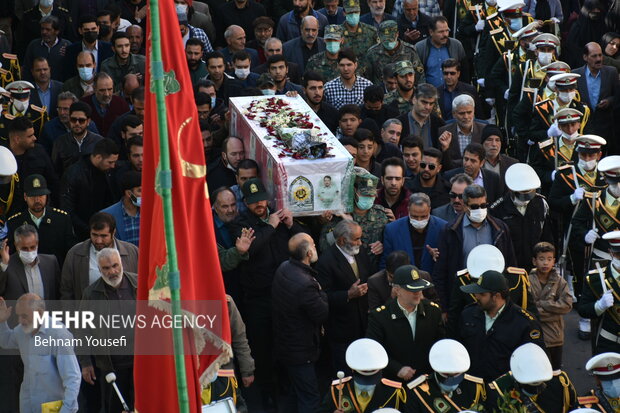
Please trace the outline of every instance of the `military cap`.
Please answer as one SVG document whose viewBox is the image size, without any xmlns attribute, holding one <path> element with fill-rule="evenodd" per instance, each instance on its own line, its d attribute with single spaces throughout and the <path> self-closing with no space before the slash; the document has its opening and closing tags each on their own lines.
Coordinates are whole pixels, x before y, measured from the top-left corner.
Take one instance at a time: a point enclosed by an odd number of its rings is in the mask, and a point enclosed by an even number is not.
<svg viewBox="0 0 620 413">
<path fill-rule="evenodd" d="M 26 98 L 30 95 L 31 89 L 36 88 L 30 82 L 26 81 L 18 80 L 20 81 L 15 81 L 8 84 L 6 86 L 7 91 L 11 94 L 11 97 L 19 99 Z"/>
<path fill-rule="evenodd" d="M 613 352 L 605 352 L 597 355 L 588 360 L 586 364 L 585 369 L 600 377 L 598 379 L 605 379 L 605 376 L 609 376 L 614 375 L 620 372 L 620 354 Z"/>
<path fill-rule="evenodd" d="M 393 280 L 393 284 L 397 285 L 406 290 L 414 292 L 424 290 L 433 287 L 433 284 L 428 281 L 424 279 L 420 276 L 419 271 L 415 266 L 411 265 L 404 265 L 396 269 Z"/>
<path fill-rule="evenodd" d="M 548 75 L 552 75 L 559 74 L 568 73 L 572 72 L 570 67 L 567 63 L 560 61 L 555 61 L 551 63 L 542 67 L 542 69 L 546 71 Z"/>
<path fill-rule="evenodd" d="M 577 82 L 577 79 L 581 77 L 581 75 L 574 73 L 561 73 L 563 74 L 558 74 L 551 77 L 549 81 L 554 83 L 558 87 L 564 87 L 575 86 Z"/>
<path fill-rule="evenodd" d="M 512 37 L 522 39 L 530 37 L 539 35 L 538 28 L 539 27 L 538 22 L 535 21 L 531 23 L 512 34 Z"/>
<path fill-rule="evenodd" d="M 462 344 L 455 340 L 451 339 L 443 339 L 436 342 L 431 348 L 429 352 L 429 363 L 434 371 L 443 374 L 460 374 L 469 370 L 470 366 L 470 358 L 467 350 Z"/>
<path fill-rule="evenodd" d="M 519 346 L 512 354 L 510 360 L 511 371 L 514 378 L 519 384 L 539 384 L 551 380 L 553 376 L 553 370 L 546 352 L 538 345 L 530 342 Z"/>
<path fill-rule="evenodd" d="M 251 178 L 246 181 L 242 186 L 242 191 L 245 201 L 250 204 L 266 200 L 268 200 L 268 194 L 265 187 L 262 182 L 259 178 Z"/>
<path fill-rule="evenodd" d="M 516 192 L 529 191 L 540 188 L 541 182 L 538 175 L 530 165 L 523 163 L 517 163 L 512 165 L 506 170 L 505 177 L 505 181 L 508 188 L 512 191 Z"/>
<path fill-rule="evenodd" d="M 348 346 L 345 355 L 346 362 L 349 367 L 350 368 L 363 375 L 369 376 L 375 374 L 386 367 L 389 361 L 387 353 L 383 346 L 375 340 L 367 338 L 362 338 L 354 341 Z"/>
<path fill-rule="evenodd" d="M 498 0 L 497 5 L 498 11 L 505 14 L 520 14 L 525 4 L 522 0 Z"/>
<path fill-rule="evenodd" d="M 607 156 L 599 161 L 598 166 L 598 170 L 604 173 L 606 177 L 616 178 L 620 178 L 620 155 L 610 155 L 612 156 Z"/>
<path fill-rule="evenodd" d="M 363 168 L 355 167 L 354 169 L 355 179 L 354 186 L 361 196 L 376 196 L 377 190 L 378 178 L 371 174 Z"/>
<path fill-rule="evenodd" d="M 380 39 L 393 39 L 398 32 L 398 26 L 395 20 L 387 20 L 380 23 L 378 30 L 378 34 Z"/>
<path fill-rule="evenodd" d="M 560 41 L 555 35 L 548 33 L 542 33 L 535 37 L 531 42 L 537 47 L 541 47 L 550 46 L 556 48 L 560 45 Z"/>
<path fill-rule="evenodd" d="M 402 60 L 404 61 L 399 61 L 395 63 L 394 64 L 394 73 L 401 76 L 406 75 L 411 73 L 415 73 L 412 62 L 408 60 Z"/>
<path fill-rule="evenodd" d="M 343 30 L 342 26 L 333 24 L 335 25 L 329 25 L 325 26 L 324 33 L 324 39 L 326 40 L 328 39 L 341 40 L 343 36 Z"/>
<path fill-rule="evenodd" d="M 499 292 L 508 290 L 508 286 L 506 278 L 502 273 L 492 270 L 488 270 L 482 274 L 476 283 L 460 286 L 461 291 L 470 294 L 493 292 Z"/>
<path fill-rule="evenodd" d="M 554 116 L 554 120 L 559 124 L 576 122 L 580 122 L 583 116 L 583 113 L 575 109 L 571 108 L 563 108 L 556 112 Z"/>
<path fill-rule="evenodd" d="M 361 11 L 360 7 L 360 3 L 359 0 L 344 0 L 343 5 L 344 10 L 346 13 L 359 12 Z"/>
<path fill-rule="evenodd" d="M 24 192 L 26 196 L 31 197 L 46 195 L 48 195 L 51 193 L 47 186 L 46 178 L 39 174 L 33 174 L 26 177 L 24 185 Z"/>
<path fill-rule="evenodd" d="M 505 260 L 503 255 L 499 249 L 493 245 L 487 244 L 481 244 L 471 250 L 467 258 L 467 269 L 471 277 L 477 279 L 485 272 L 489 270 L 493 270 L 499 272 L 503 272 L 505 268 Z"/>
<path fill-rule="evenodd" d="M 606 140 L 599 136 L 595 135 L 581 135 L 575 139 L 576 145 L 576 150 L 581 153 L 597 153 L 602 150 L 602 146 L 606 145 Z"/>
<path fill-rule="evenodd" d="M 266 85 L 270 85 L 275 86 L 275 82 L 272 76 L 268 73 L 264 73 L 259 76 L 259 77 L 257 81 L 257 86 L 260 87 Z"/>
<path fill-rule="evenodd" d="M 610 249 L 614 252 L 620 252 L 620 231 L 616 230 L 617 231 L 606 232 L 608 233 L 603 234 L 602 238 L 608 242 L 609 244 Z"/>
<path fill-rule="evenodd" d="M 0 146 L 0 176 L 10 176 L 14 175 L 17 171 L 17 163 L 15 158 L 12 152 L 7 148 L 3 146 Z"/>
</svg>

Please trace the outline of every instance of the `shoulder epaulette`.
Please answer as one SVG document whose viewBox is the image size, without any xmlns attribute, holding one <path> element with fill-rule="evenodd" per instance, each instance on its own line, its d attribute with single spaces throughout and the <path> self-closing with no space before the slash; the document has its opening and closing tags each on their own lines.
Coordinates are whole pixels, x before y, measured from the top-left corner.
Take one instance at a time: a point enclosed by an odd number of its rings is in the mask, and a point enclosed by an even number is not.
<svg viewBox="0 0 620 413">
<path fill-rule="evenodd" d="M 13 115 L 12 115 L 9 113 L 3 113 L 3 115 L 6 119 L 11 120 L 13 120 L 17 117 Z"/>
<path fill-rule="evenodd" d="M 45 112 L 45 108 L 37 106 L 33 104 L 31 104 L 30 107 L 34 110 L 41 113 L 44 112 Z"/>
<path fill-rule="evenodd" d="M 409 389 L 413 389 L 426 381 L 428 377 L 427 375 L 424 375 L 420 376 L 416 379 L 408 383 L 407 386 Z"/>
<path fill-rule="evenodd" d="M 387 308 L 383 305 L 384 306 L 377 307 L 376 310 L 378 312 L 380 312 L 386 309 Z"/>
<path fill-rule="evenodd" d="M 533 321 L 534 320 L 536 319 L 526 310 L 521 308 L 522 314 L 526 316 L 529 319 Z"/>
<path fill-rule="evenodd" d="M 466 268 L 457 272 L 457 276 L 460 276 L 468 274 L 468 269 Z"/>
<path fill-rule="evenodd" d="M 540 149 L 544 148 L 552 144 L 554 144 L 554 141 L 551 137 L 550 139 L 543 141 L 539 142 L 538 145 Z"/>
<path fill-rule="evenodd" d="M 506 268 L 506 271 L 510 273 L 515 274 L 527 275 L 527 271 L 526 270 L 522 268 L 513 267 L 510 267 Z"/>
<path fill-rule="evenodd" d="M 494 202 L 489 208 L 492 209 L 500 204 L 504 201 L 504 197 L 503 196 L 501 197 Z"/>
<path fill-rule="evenodd" d="M 352 376 L 347 376 L 349 377 L 345 377 L 342 379 L 337 379 L 332 381 L 331 385 L 334 386 L 341 384 L 339 383 L 344 383 L 350 381 L 352 378 Z"/>
<path fill-rule="evenodd" d="M 57 9 L 65 12 L 69 13 L 69 10 L 63 7 L 57 7 Z"/>
<path fill-rule="evenodd" d="M 234 369 L 220 369 L 217 374 L 219 378 L 220 377 L 235 377 L 235 373 Z"/>
<path fill-rule="evenodd" d="M 7 217 L 7 221 L 9 221 L 15 218 L 20 216 L 22 213 L 23 212 L 19 212 L 13 215 L 8 218 Z"/>
<path fill-rule="evenodd" d="M 439 308 L 441 307 L 436 303 L 432 301 L 428 302 L 431 304 L 429 305 Z"/>
<path fill-rule="evenodd" d="M 52 208 L 53 211 L 66 215 L 69 215 L 68 212 L 65 211 L 61 209 L 56 208 Z"/>
<path fill-rule="evenodd" d="M 558 167 L 557 169 L 558 171 L 562 171 L 567 170 L 572 171 L 572 168 L 570 168 L 574 165 L 569 164 L 565 164 L 563 165 Z"/>
<path fill-rule="evenodd" d="M 384 378 L 381 379 L 382 384 L 386 385 L 387 386 L 399 389 L 402 388 L 402 383 L 395 381 L 394 381 Z"/>
<path fill-rule="evenodd" d="M 578 397 L 577 400 L 580 405 L 587 405 L 598 404 L 599 400 L 597 396 L 593 395 L 588 395 L 590 396 L 586 396 Z"/>
<path fill-rule="evenodd" d="M 466 374 L 464 376 L 465 381 L 466 380 L 480 384 L 484 384 L 484 379 Z"/>
<path fill-rule="evenodd" d="M 6 59 L 10 60 L 14 60 L 18 58 L 18 56 L 16 54 L 4 53 L 1 55 Z"/>
</svg>

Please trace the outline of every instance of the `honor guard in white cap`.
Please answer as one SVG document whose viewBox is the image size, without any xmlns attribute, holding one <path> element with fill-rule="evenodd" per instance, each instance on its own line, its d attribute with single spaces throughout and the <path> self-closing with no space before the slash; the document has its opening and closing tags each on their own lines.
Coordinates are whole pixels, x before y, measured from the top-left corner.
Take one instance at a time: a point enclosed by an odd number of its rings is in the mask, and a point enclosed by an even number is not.
<svg viewBox="0 0 620 413">
<path fill-rule="evenodd" d="M 432 374 L 420 376 L 406 385 L 411 391 L 413 410 L 417 412 L 427 411 L 441 413 L 447 413 L 458 412 L 466 409 L 479 410 L 485 402 L 486 396 L 484 381 L 480 378 L 466 374 L 470 367 L 470 358 L 466 349 L 460 342 L 450 339 L 443 339 L 436 342 L 432 347 L 429 353 L 429 361 L 433 370 Z"/>
<path fill-rule="evenodd" d="M 6 140 L 8 136 L 8 122 L 17 117 L 21 116 L 25 116 L 33 122 L 35 134 L 40 137 L 44 125 L 49 119 L 46 109 L 30 104 L 30 93 L 36 88 L 29 82 L 20 80 L 9 83 L 6 88 L 10 95 L 10 100 L 5 111 L 0 119 L 0 140 Z"/>
<path fill-rule="evenodd" d="M 586 277 L 581 298 L 578 307 L 578 311 L 581 316 L 592 320 L 592 331 L 597 333 L 593 340 L 593 354 L 599 354 L 605 352 L 620 352 L 620 313 L 620 301 L 616 298 L 620 292 L 620 285 L 617 280 L 620 276 L 620 231 L 614 230 L 603 235 L 601 239 L 607 246 L 607 255 L 610 259 L 607 266 L 602 266 L 597 260 L 596 268 L 590 271 Z M 597 246 L 596 244 L 593 251 L 596 255 Z"/>
<path fill-rule="evenodd" d="M 377 409 L 384 408 L 393 408 L 402 412 L 410 412 L 407 392 L 402 383 L 382 378 L 382 371 L 388 364 L 388 355 L 381 344 L 371 338 L 364 338 L 353 341 L 348 347 L 345 354 L 346 363 L 352 371 L 352 376 L 345 377 L 344 372 L 339 372 L 338 379 L 333 381 L 320 409 L 319 413 L 331 413 L 338 409 L 344 412 L 372 412 Z"/>
<path fill-rule="evenodd" d="M 593 356 L 586 364 L 586 370 L 594 376 L 597 384 L 596 389 L 590 391 L 587 395 L 578 398 L 578 403 L 581 408 L 580 411 L 584 411 L 588 410 L 596 412 L 605 412 L 610 413 L 620 411 L 620 354 L 613 352 L 607 352 Z"/>
<path fill-rule="evenodd" d="M 526 343 L 517 348 L 512 354 L 510 360 L 510 371 L 489 384 L 489 391 L 487 408 L 492 411 L 503 405 L 510 402 L 519 407 L 524 407 L 526 412 L 564 413 L 576 404 L 577 397 L 576 392 L 567 374 L 562 370 L 553 371 L 551 364 L 545 350 L 535 343 Z"/>
<path fill-rule="evenodd" d="M 0 217 L 3 223 L 12 211 L 11 208 L 13 205 L 17 182 L 17 162 L 11 151 L 7 148 L 0 145 Z"/>
</svg>

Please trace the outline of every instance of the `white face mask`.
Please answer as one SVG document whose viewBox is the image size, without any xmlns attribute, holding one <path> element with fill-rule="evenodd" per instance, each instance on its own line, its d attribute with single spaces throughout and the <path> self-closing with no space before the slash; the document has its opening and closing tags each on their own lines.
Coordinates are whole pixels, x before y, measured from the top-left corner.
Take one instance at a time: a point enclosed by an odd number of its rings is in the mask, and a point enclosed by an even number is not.
<svg viewBox="0 0 620 413">
<path fill-rule="evenodd" d="M 565 140 L 569 141 L 570 145 L 573 145 L 575 139 L 579 136 L 579 132 L 577 131 L 570 135 L 566 134 L 568 133 L 562 132 L 562 136 Z"/>
<path fill-rule="evenodd" d="M 414 229 L 422 229 L 426 227 L 428 225 L 429 219 L 421 220 L 417 220 L 410 218 L 410 223 Z"/>
<path fill-rule="evenodd" d="M 564 102 L 568 102 L 572 101 L 575 97 L 576 96 L 576 92 L 575 91 L 571 91 L 569 92 L 560 92 L 558 93 L 558 97 Z"/>
<path fill-rule="evenodd" d="M 236 68 L 235 71 L 235 75 L 240 79 L 244 80 L 248 77 L 250 73 L 250 69 L 248 68 Z"/>
<path fill-rule="evenodd" d="M 177 15 L 181 14 L 185 14 L 187 15 L 188 6 L 184 4 L 175 4 Z"/>
<path fill-rule="evenodd" d="M 17 111 L 21 112 L 25 112 L 28 109 L 29 105 L 29 100 L 23 101 L 15 99 L 13 102 L 13 105 Z"/>
<path fill-rule="evenodd" d="M 489 6 L 494 7 L 497 3 L 497 1 L 495 0 L 486 0 L 486 4 Z"/>
<path fill-rule="evenodd" d="M 543 66 L 545 66 L 551 63 L 552 61 L 553 53 L 547 52 L 539 52 L 538 57 L 538 59 L 539 63 Z"/>
<path fill-rule="evenodd" d="M 469 218 L 472 222 L 476 223 L 480 223 L 484 221 L 486 219 L 487 213 L 487 209 L 485 208 L 480 208 L 478 209 L 469 211 Z"/>
<path fill-rule="evenodd" d="M 33 251 L 24 251 L 20 250 L 19 252 L 19 256 L 21 260 L 24 264 L 29 265 L 33 263 L 36 260 L 37 256 L 37 250 Z"/>
<path fill-rule="evenodd" d="M 615 198 L 620 198 L 620 183 L 616 184 L 609 184 L 608 186 L 608 190 L 611 195 Z"/>
<path fill-rule="evenodd" d="M 585 161 L 579 158 L 578 165 L 582 170 L 589 171 L 591 171 L 595 169 L 597 164 L 596 160 Z"/>
</svg>

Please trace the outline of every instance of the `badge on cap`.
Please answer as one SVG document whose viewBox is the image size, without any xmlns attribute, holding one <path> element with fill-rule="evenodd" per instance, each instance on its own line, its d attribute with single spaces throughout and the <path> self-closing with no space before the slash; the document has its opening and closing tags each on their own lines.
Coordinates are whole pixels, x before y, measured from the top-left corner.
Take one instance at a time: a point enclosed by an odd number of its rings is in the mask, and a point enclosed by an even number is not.
<svg viewBox="0 0 620 413">
<path fill-rule="evenodd" d="M 37 178 L 36 177 L 33 181 L 32 186 L 33 184 L 33 188 L 40 188 L 41 186 L 40 180 Z"/>
<path fill-rule="evenodd" d="M 252 193 L 256 193 L 258 192 L 258 188 L 256 184 L 251 184 L 250 187 L 250 192 Z"/>
<path fill-rule="evenodd" d="M 367 182 L 367 186 L 374 186 L 374 183 L 372 179 L 368 179 Z"/>
<path fill-rule="evenodd" d="M 413 280 L 415 281 L 419 279 L 419 275 L 417 271 L 414 268 L 411 272 L 412 281 Z"/>
</svg>

